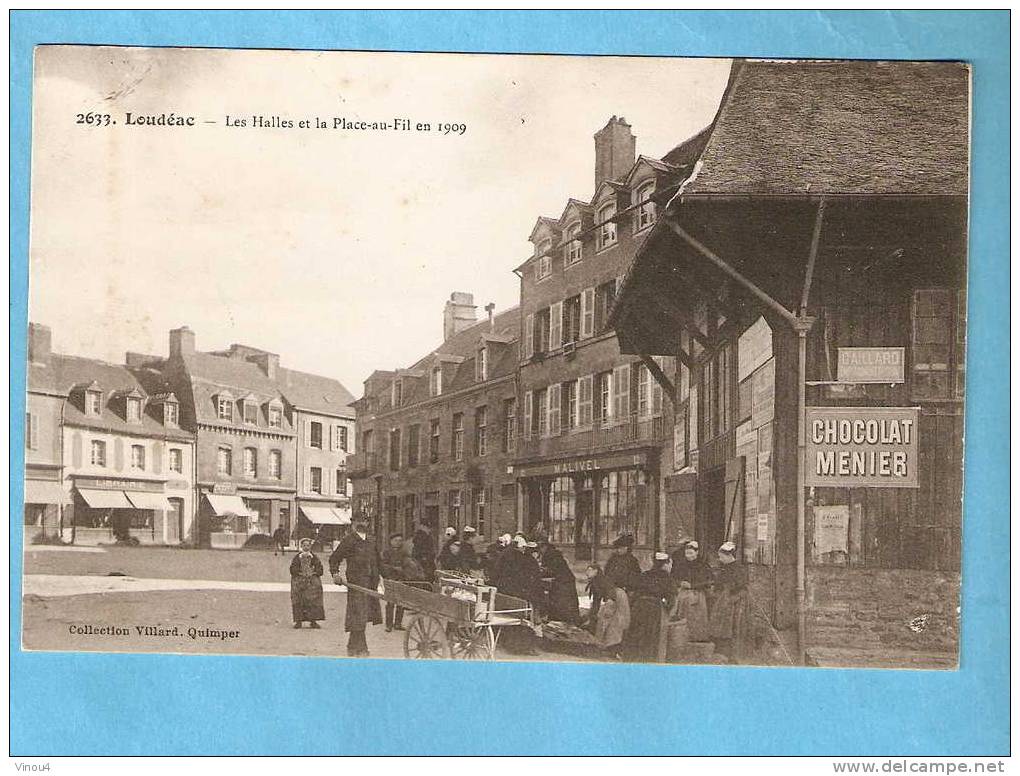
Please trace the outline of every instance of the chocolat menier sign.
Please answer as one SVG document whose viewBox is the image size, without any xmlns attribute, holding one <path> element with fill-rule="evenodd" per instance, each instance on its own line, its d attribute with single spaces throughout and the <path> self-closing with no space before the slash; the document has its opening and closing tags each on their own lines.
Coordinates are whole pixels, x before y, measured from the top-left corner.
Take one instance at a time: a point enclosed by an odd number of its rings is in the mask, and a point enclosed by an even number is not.
<svg viewBox="0 0 1020 776">
<path fill-rule="evenodd" d="M 806 407 L 806 438 L 806 485 L 828 487 L 893 487 L 918 488 L 918 409 L 882 407 Z"/>
</svg>

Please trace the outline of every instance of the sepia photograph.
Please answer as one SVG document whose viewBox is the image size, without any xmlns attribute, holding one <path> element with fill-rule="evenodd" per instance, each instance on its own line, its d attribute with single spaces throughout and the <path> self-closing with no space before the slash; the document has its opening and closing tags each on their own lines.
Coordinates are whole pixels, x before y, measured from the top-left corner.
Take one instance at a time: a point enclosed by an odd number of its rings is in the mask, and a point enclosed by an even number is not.
<svg viewBox="0 0 1020 776">
<path fill-rule="evenodd" d="M 960 652 L 970 161 L 971 65 L 961 61 L 706 58 L 40 45 L 33 52 L 21 640 L 24 651 L 649 664 L 666 673 L 688 665 L 958 670 Z"/>
</svg>

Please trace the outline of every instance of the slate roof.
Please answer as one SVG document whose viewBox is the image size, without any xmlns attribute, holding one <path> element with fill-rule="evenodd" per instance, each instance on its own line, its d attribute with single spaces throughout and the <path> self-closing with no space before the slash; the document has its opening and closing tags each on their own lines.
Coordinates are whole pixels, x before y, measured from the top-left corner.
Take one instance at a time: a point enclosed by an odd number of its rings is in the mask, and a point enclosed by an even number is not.
<svg viewBox="0 0 1020 776">
<path fill-rule="evenodd" d="M 280 367 L 277 371 L 277 384 L 289 402 L 300 409 L 352 418 L 356 415 L 351 405 L 355 398 L 339 381 L 323 376 Z"/>
<path fill-rule="evenodd" d="M 711 195 L 968 195 L 969 100 L 969 67 L 963 63 L 941 62 L 814 61 L 787 62 L 737 61 L 700 160 L 700 168 L 685 187 L 684 196 Z"/>
<path fill-rule="evenodd" d="M 43 390 L 72 395 L 65 405 L 64 424 L 132 435 L 185 440 L 194 439 L 191 434 L 183 430 L 165 426 L 162 421 L 162 414 L 151 401 L 145 405 L 140 423 L 127 422 L 124 403 L 118 400 L 129 392 L 136 391 L 144 396 L 150 396 L 143 384 L 127 367 L 87 358 L 52 353 L 45 366 L 29 364 L 29 390 Z M 85 415 L 83 402 L 74 389 L 95 383 L 103 393 L 102 413 L 98 416 Z"/>
</svg>

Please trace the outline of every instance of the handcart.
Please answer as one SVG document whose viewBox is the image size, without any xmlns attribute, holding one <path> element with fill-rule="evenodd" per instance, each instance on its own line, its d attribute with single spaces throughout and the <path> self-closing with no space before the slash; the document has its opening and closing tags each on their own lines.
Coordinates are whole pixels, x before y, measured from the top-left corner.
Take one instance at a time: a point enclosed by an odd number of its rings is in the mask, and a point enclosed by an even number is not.
<svg viewBox="0 0 1020 776">
<path fill-rule="evenodd" d="M 414 659 L 440 659 L 493 660 L 501 629 L 508 626 L 535 627 L 533 610 L 529 601 L 500 593 L 495 587 L 485 585 L 463 575 L 437 571 L 435 583 L 383 580 L 381 592 L 348 583 L 349 588 L 401 607 L 412 616 L 405 633 L 404 652 L 406 657 Z"/>
</svg>

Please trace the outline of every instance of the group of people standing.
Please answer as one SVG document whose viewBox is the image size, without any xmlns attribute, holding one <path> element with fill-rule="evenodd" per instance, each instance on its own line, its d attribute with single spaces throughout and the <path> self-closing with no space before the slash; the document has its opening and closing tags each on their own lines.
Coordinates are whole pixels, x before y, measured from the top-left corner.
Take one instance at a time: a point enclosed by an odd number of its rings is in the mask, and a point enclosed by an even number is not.
<svg viewBox="0 0 1020 776">
<path fill-rule="evenodd" d="M 633 538 L 624 534 L 613 543 L 613 552 L 603 568 L 594 562 L 587 567 L 588 591 L 591 598 L 591 612 L 588 623 L 602 649 L 614 658 L 635 661 L 654 661 L 661 656 L 663 620 L 685 620 L 688 640 L 698 642 L 714 641 L 717 651 L 731 658 L 737 657 L 748 583 L 746 568 L 736 560 L 736 545 L 728 541 L 721 545 L 712 564 L 702 557 L 698 541 L 685 541 L 671 554 L 655 551 L 650 569 L 644 571 L 632 551 Z"/>
</svg>

